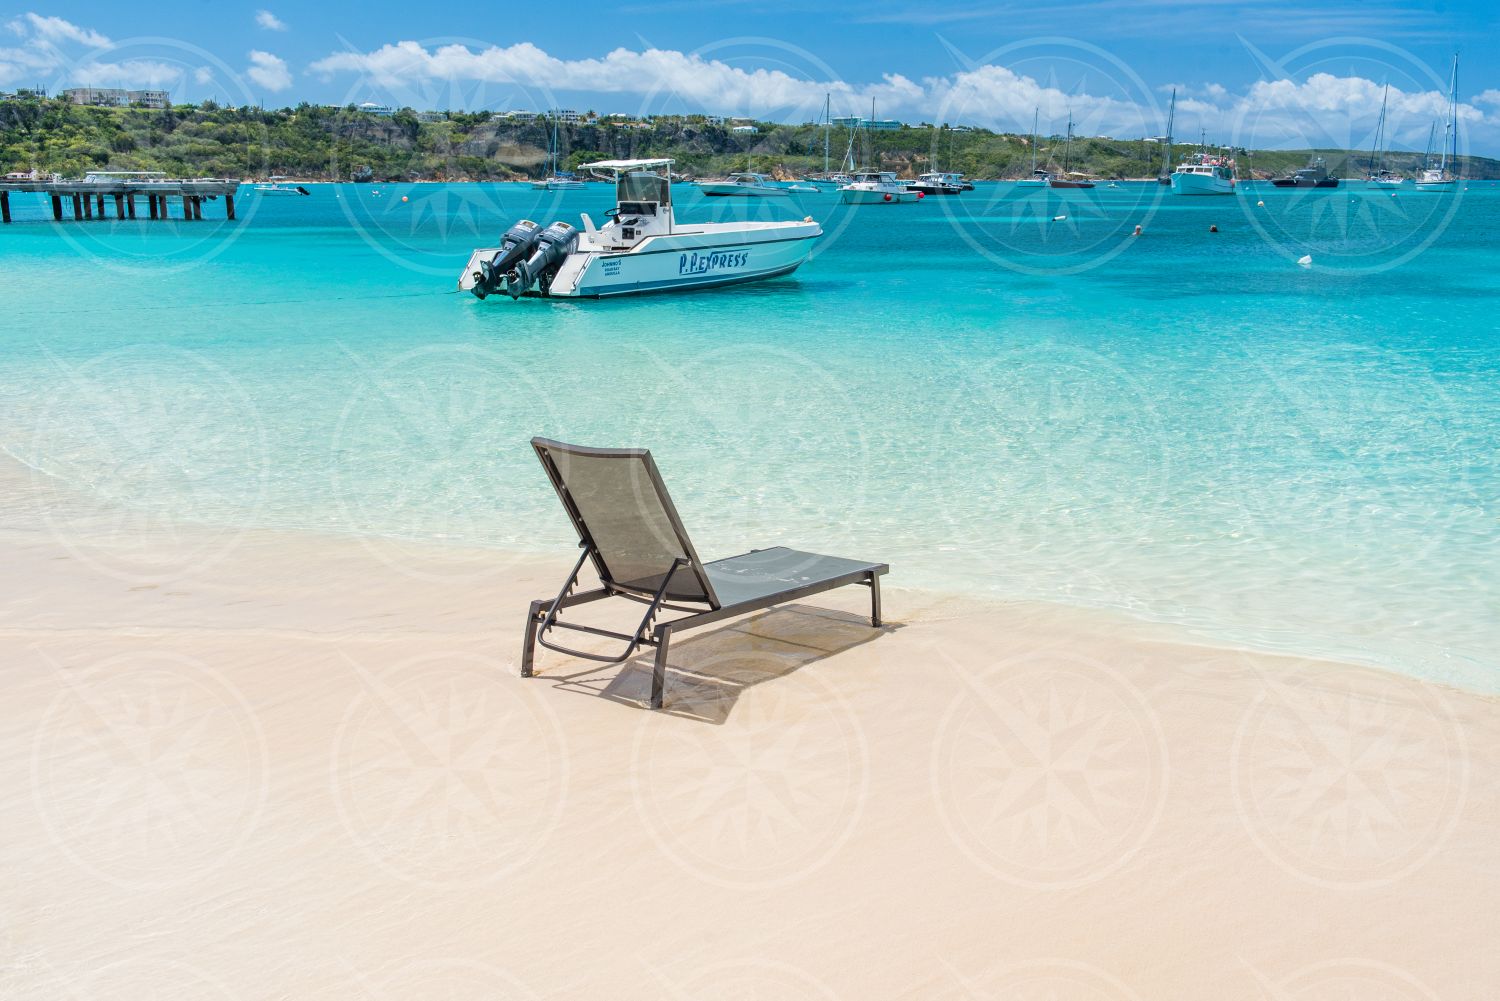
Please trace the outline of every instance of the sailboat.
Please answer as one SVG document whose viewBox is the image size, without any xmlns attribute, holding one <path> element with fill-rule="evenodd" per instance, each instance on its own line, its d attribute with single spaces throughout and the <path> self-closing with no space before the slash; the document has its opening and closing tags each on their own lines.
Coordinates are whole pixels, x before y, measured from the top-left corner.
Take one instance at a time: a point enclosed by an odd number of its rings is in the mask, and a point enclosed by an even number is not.
<svg viewBox="0 0 1500 1001">
<path fill-rule="evenodd" d="M 558 171 L 559 154 L 558 120 L 554 113 L 553 117 L 548 156 L 547 176 L 531 183 L 534 189 L 557 190 L 581 189 L 585 186 L 583 181 L 579 180 L 570 172 Z"/>
<path fill-rule="evenodd" d="M 1034 119 L 1030 145 L 1031 149 L 1031 175 L 1016 182 L 1017 186 L 1028 187 L 1045 187 L 1052 179 L 1053 175 L 1044 169 L 1039 169 L 1037 163 L 1039 108 L 1035 108 L 1034 113 Z"/>
<path fill-rule="evenodd" d="M 1386 126 L 1389 84 L 1386 84 L 1383 94 L 1382 105 L 1372 146 L 1370 168 L 1366 181 L 1370 187 L 1393 188 L 1401 186 L 1404 182 L 1404 178 L 1385 167 L 1387 150 L 1386 145 Z"/>
<path fill-rule="evenodd" d="M 1172 91 L 1166 130 L 1164 138 L 1162 168 L 1158 178 L 1159 184 L 1168 185 L 1172 184 L 1172 165 L 1173 133 L 1175 114 L 1175 87 Z"/>
<path fill-rule="evenodd" d="M 1069 112 L 1063 171 L 1062 176 L 1049 176 L 1048 183 L 1051 188 L 1075 189 L 1096 187 L 1093 181 L 1074 179 L 1069 176 L 1073 173 L 1070 169 L 1070 162 L 1071 144 L 1073 137 L 1074 122 L 1071 117 L 1071 108 Z"/>
<path fill-rule="evenodd" d="M 1455 54 L 1450 82 L 1449 107 L 1449 119 L 1445 124 L 1445 133 L 1441 154 L 1437 164 L 1433 162 L 1431 145 L 1435 134 L 1435 124 L 1429 140 L 1427 163 L 1416 179 L 1416 189 L 1426 191 L 1440 191 L 1453 190 L 1457 185 L 1457 112 L 1458 108 L 1457 87 L 1458 58 Z"/>
</svg>

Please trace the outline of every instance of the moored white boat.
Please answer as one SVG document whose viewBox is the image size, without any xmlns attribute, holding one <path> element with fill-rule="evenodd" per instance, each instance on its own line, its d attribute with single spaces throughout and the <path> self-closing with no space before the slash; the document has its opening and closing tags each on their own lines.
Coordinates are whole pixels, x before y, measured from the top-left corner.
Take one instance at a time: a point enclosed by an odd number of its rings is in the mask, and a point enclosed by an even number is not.
<svg viewBox="0 0 1500 1001">
<path fill-rule="evenodd" d="M 942 172 L 935 171 L 921 174 L 917 180 L 906 183 L 909 189 L 928 195 L 957 195 L 966 190 L 962 174 L 951 172 Z M 972 184 L 967 188 L 972 191 Z"/>
<path fill-rule="evenodd" d="M 911 189 L 899 181 L 894 172 L 858 171 L 853 174 L 850 182 L 839 189 L 842 201 L 847 204 L 894 204 L 916 201 L 923 197 L 922 193 Z"/>
<path fill-rule="evenodd" d="M 766 175 L 750 172 L 733 173 L 725 181 L 700 181 L 695 184 L 704 195 L 722 197 L 786 197 L 789 189 L 779 186 Z"/>
<path fill-rule="evenodd" d="M 1201 148 L 1177 166 L 1170 179 L 1172 193 L 1178 195 L 1230 195 L 1236 192 L 1234 161 L 1226 156 L 1209 153 Z"/>
<path fill-rule="evenodd" d="M 1430 138 L 1426 167 L 1418 173 L 1414 187 L 1421 191 L 1436 192 L 1455 190 L 1458 185 L 1457 169 L 1458 165 L 1457 150 L 1458 107 L 1457 84 L 1458 58 L 1455 54 L 1450 83 L 1449 106 L 1449 119 L 1445 124 L 1445 134 L 1440 158 L 1434 162 L 1431 151 L 1432 142 Z"/>
<path fill-rule="evenodd" d="M 560 149 L 557 118 L 554 114 L 552 122 L 552 129 L 549 139 L 547 166 L 546 176 L 530 183 L 533 189 L 553 191 L 581 189 L 586 186 L 574 173 L 560 170 Z"/>
<path fill-rule="evenodd" d="M 597 227 L 587 215 L 581 215 L 582 231 L 562 221 L 543 228 L 526 219 L 509 228 L 498 247 L 475 249 L 459 278 L 458 287 L 482 298 L 501 291 L 514 299 L 522 296 L 599 298 L 646 292 L 695 289 L 743 283 L 789 274 L 806 261 L 822 229 L 811 217 L 798 222 L 742 222 L 679 224 L 674 218 L 671 183 L 663 173 L 674 161 L 667 159 L 600 161 L 582 168 L 614 178 L 618 203 L 603 226 Z"/>
<path fill-rule="evenodd" d="M 267 182 L 259 183 L 251 186 L 251 191 L 260 195 L 283 196 L 305 196 L 311 194 L 306 188 L 298 185 L 285 183 L 288 179 L 285 175 L 272 175 Z"/>
<path fill-rule="evenodd" d="M 1386 127 L 1389 85 L 1387 84 L 1383 92 L 1382 106 L 1371 151 L 1371 167 L 1366 179 L 1367 186 L 1381 188 L 1399 188 L 1404 182 L 1404 178 L 1385 167 L 1386 155 Z"/>
</svg>

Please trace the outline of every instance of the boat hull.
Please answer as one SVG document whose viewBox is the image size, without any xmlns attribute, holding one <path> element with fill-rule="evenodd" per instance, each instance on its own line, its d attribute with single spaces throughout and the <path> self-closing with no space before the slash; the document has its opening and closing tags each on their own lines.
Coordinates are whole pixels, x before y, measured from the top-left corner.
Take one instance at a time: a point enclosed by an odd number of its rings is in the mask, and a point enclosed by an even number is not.
<svg viewBox="0 0 1500 1001">
<path fill-rule="evenodd" d="M 1054 178 L 1048 182 L 1049 187 L 1056 189 L 1089 189 L 1096 187 L 1095 182 L 1067 180 Z"/>
<path fill-rule="evenodd" d="M 712 288 L 764 280 L 790 274 L 809 258 L 813 244 L 823 233 L 816 222 L 756 224 L 748 228 L 733 224 L 709 224 L 647 238 L 630 250 L 614 250 L 585 242 L 562 262 L 545 291 L 534 287 L 523 294 L 529 297 L 572 298 L 611 298 L 625 295 Z M 480 262 L 493 258 L 496 248 L 475 250 L 459 279 L 459 290 L 472 289 Z"/>
<path fill-rule="evenodd" d="M 1368 186 L 1378 188 L 1398 188 L 1404 186 L 1405 180 L 1401 178 L 1389 179 L 1371 178 L 1366 181 Z"/>
<path fill-rule="evenodd" d="M 1316 181 L 1300 178 L 1278 178 L 1271 181 L 1273 186 L 1279 188 L 1330 189 L 1339 187 L 1339 178 L 1326 178 Z"/>
<path fill-rule="evenodd" d="M 1173 194 L 1194 196 L 1231 195 L 1236 192 L 1235 180 L 1208 174 L 1174 173 L 1171 177 L 1170 185 Z"/>
<path fill-rule="evenodd" d="M 531 183 L 532 188 L 539 190 L 573 190 L 582 189 L 586 186 L 583 181 L 536 181 Z"/>
<path fill-rule="evenodd" d="M 788 189 L 756 186 L 731 183 L 699 182 L 697 186 L 702 194 L 713 197 L 788 197 Z"/>
<path fill-rule="evenodd" d="M 847 187 L 840 190 L 841 200 L 846 204 L 896 204 L 918 201 L 919 193 L 911 190 L 889 191 L 856 189 Z"/>
</svg>

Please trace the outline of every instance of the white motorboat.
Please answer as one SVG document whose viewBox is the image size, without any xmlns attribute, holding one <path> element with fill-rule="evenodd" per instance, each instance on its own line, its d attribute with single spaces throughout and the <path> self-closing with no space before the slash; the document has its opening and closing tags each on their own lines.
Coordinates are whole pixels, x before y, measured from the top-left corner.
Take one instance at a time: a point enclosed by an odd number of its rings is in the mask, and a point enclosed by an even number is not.
<svg viewBox="0 0 1500 1001">
<path fill-rule="evenodd" d="M 286 196 L 307 196 L 311 193 L 304 187 L 298 185 L 285 183 L 290 179 L 283 175 L 273 175 L 265 182 L 256 184 L 251 187 L 251 191 L 259 195 Z"/>
<path fill-rule="evenodd" d="M 1170 178 L 1171 192 L 1177 195 L 1231 195 L 1236 192 L 1235 161 L 1226 154 L 1214 154 L 1209 152 L 1204 141 L 1200 139 L 1200 149 L 1190 155 L 1176 167 Z"/>
<path fill-rule="evenodd" d="M 1018 187 L 1048 187 L 1054 175 L 1044 169 L 1036 169 L 1030 177 L 1018 179 L 1015 183 Z"/>
<path fill-rule="evenodd" d="M 959 195 L 966 189 L 962 174 L 951 172 L 935 172 L 922 173 L 917 180 L 906 183 L 909 189 L 928 195 Z M 972 191 L 972 184 L 967 188 Z"/>
<path fill-rule="evenodd" d="M 500 292 L 512 296 L 601 298 L 643 292 L 696 289 L 755 281 L 789 274 L 808 259 L 814 242 L 824 231 L 809 217 L 793 222 L 739 222 L 682 224 L 675 221 L 669 178 L 670 159 L 604 160 L 580 168 L 615 181 L 617 202 L 604 225 L 597 227 L 587 214 L 581 215 L 582 231 L 560 220 L 544 228 L 530 220 L 520 220 L 505 233 L 498 247 L 475 249 L 459 277 L 458 287 L 482 298 Z"/>
<path fill-rule="evenodd" d="M 1457 189 L 1458 180 L 1456 172 L 1458 164 L 1457 149 L 1458 106 L 1457 87 L 1458 58 L 1455 54 L 1450 84 L 1449 105 L 1449 119 L 1445 124 L 1445 132 L 1441 156 L 1435 160 L 1432 154 L 1432 136 L 1430 135 L 1426 167 L 1419 172 L 1414 186 L 1420 191 L 1439 192 Z"/>
<path fill-rule="evenodd" d="M 696 185 L 705 196 L 735 197 L 784 197 L 788 195 L 788 189 L 778 185 L 770 178 L 765 175 L 751 172 L 732 173 L 726 181 L 699 181 Z"/>
<path fill-rule="evenodd" d="M 924 197 L 922 192 L 915 191 L 899 181 L 894 172 L 858 171 L 853 174 L 850 182 L 840 188 L 841 200 L 848 204 L 893 204 L 916 201 Z"/>
</svg>

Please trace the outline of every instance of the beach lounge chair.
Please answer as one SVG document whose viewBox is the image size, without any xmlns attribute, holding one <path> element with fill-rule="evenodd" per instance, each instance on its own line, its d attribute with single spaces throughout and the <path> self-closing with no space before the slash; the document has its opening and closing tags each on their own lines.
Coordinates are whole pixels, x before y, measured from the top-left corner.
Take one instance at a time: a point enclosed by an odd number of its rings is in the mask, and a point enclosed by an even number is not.
<svg viewBox="0 0 1500 1001">
<path fill-rule="evenodd" d="M 673 634 L 852 584 L 871 588 L 871 626 L 881 626 L 880 579 L 889 566 L 775 547 L 707 563 L 700 561 L 648 449 L 585 448 L 543 438 L 533 438 L 533 446 L 578 535 L 582 554 L 555 598 L 535 600 L 530 606 L 521 662 L 521 677 L 532 677 L 536 643 L 567 655 L 608 663 L 622 663 L 644 645 L 656 647 L 650 698 L 651 709 L 662 707 L 667 653 Z M 562 611 L 614 596 L 646 604 L 640 624 L 631 634 L 561 620 Z M 590 653 L 562 646 L 548 636 L 560 628 L 616 639 L 626 644 L 618 654 Z M 601 583 L 597 589 L 578 591 L 579 574 L 590 561 Z M 687 613 L 667 621 L 655 621 L 663 610 Z"/>
</svg>

